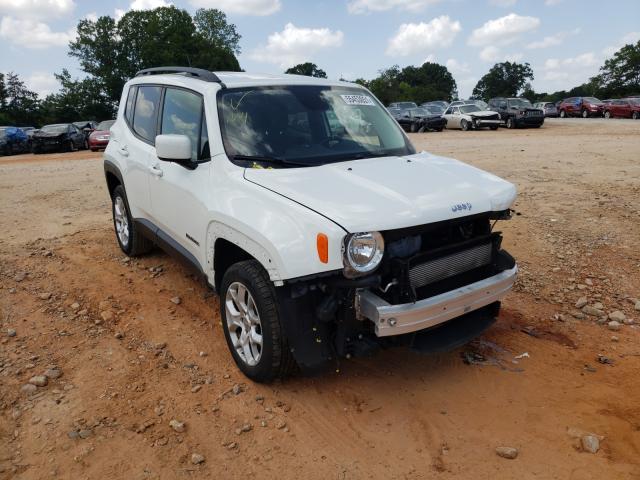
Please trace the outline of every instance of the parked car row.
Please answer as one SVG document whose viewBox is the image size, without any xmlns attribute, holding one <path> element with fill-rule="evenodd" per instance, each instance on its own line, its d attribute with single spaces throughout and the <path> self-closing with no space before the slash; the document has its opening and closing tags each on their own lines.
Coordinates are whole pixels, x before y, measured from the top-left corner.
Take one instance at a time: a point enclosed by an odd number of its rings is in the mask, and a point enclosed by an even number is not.
<svg viewBox="0 0 640 480">
<path fill-rule="evenodd" d="M 550 102 L 545 102 L 535 105 L 544 105 L 545 116 L 557 116 L 561 118 L 574 117 L 578 117 L 587 118 L 591 117 L 620 118 L 625 118 L 640 119 L 640 98 L 636 97 L 630 97 L 619 99 L 611 99 L 601 100 L 595 97 L 570 97 L 553 104 Z M 551 106 L 555 106 L 555 113 Z M 548 107 L 550 114 L 547 114 Z"/>
<path fill-rule="evenodd" d="M 389 105 L 388 110 L 405 131 L 413 132 L 436 131 L 441 131 L 445 128 L 466 130 L 486 128 L 496 130 L 500 125 L 508 128 L 531 127 L 538 128 L 544 123 L 545 109 L 535 107 L 525 98 L 506 98 L 500 97 L 491 99 L 488 104 L 481 100 L 465 100 L 455 101 L 449 104 L 445 102 L 430 102 L 423 104 L 419 107 L 413 102 L 394 102 Z"/>
<path fill-rule="evenodd" d="M 114 121 L 108 120 L 100 123 L 93 121 L 84 121 L 46 125 L 39 129 L 32 127 L 24 127 L 6 126 L 0 127 L 0 155 L 10 155 L 30 152 L 38 154 L 48 152 L 71 151 L 82 149 L 95 151 L 106 148 L 110 138 L 109 130 Z"/>
</svg>

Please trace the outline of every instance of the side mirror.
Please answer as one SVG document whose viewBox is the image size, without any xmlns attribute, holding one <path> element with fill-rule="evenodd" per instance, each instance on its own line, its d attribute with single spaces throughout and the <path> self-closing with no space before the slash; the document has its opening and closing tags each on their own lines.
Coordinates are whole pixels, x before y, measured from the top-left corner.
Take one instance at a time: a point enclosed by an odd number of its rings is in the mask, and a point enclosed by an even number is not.
<svg viewBox="0 0 640 480">
<path fill-rule="evenodd" d="M 191 141 L 189 137 L 185 135 L 169 134 L 157 135 L 155 141 L 156 153 L 159 159 L 163 161 L 174 162 L 182 165 L 191 164 L 192 150 Z"/>
</svg>

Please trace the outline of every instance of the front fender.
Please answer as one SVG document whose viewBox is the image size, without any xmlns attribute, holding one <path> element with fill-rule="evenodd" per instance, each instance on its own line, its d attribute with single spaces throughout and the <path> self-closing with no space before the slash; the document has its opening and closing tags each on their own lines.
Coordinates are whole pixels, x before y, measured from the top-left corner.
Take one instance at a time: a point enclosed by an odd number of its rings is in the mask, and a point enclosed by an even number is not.
<svg viewBox="0 0 640 480">
<path fill-rule="evenodd" d="M 342 269 L 342 241 L 347 232 L 334 222 L 314 211 L 286 197 L 244 179 L 243 170 L 231 165 L 226 159 L 215 158 L 214 170 L 220 173 L 220 167 L 226 170 L 226 175 L 214 175 L 213 196 L 214 206 L 210 210 L 211 216 L 207 229 L 207 273 L 214 279 L 215 244 L 217 239 L 222 238 L 240 247 L 261 263 L 273 281 L 279 283 L 286 280 Z M 328 263 L 323 263 L 319 257 L 317 247 L 317 236 L 320 232 L 327 236 L 329 249 Z"/>
</svg>

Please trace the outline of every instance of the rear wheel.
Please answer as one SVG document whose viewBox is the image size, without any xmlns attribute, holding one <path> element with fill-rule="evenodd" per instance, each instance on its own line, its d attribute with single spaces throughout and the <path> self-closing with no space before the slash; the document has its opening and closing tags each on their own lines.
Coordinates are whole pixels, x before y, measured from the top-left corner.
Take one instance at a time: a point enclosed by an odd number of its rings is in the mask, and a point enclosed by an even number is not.
<svg viewBox="0 0 640 480">
<path fill-rule="evenodd" d="M 611 112 L 609 111 L 605 111 L 604 116 L 606 119 L 610 119 L 611 117 Z"/>
<path fill-rule="evenodd" d="M 84 150 L 88 150 L 89 148 L 89 143 L 87 139 L 85 139 L 83 143 L 83 146 Z"/>
<path fill-rule="evenodd" d="M 234 264 L 225 272 L 220 293 L 220 304 L 222 321 L 225 338 L 234 360 L 240 370 L 250 379 L 257 382 L 269 382 L 279 377 L 283 377 L 292 372 L 296 365 L 289 348 L 279 316 L 275 290 L 264 268 L 254 259 Z"/>
<path fill-rule="evenodd" d="M 509 117 L 506 122 L 506 125 L 508 129 L 514 129 L 516 126 L 515 122 L 513 118 L 514 117 Z"/>
<path fill-rule="evenodd" d="M 66 145 L 66 148 L 65 148 L 67 152 L 72 152 L 75 150 L 74 145 L 72 140 L 69 140 Z"/>
<path fill-rule="evenodd" d="M 589 112 L 585 109 L 583 109 L 581 113 L 582 118 L 588 118 L 589 116 Z"/>
<path fill-rule="evenodd" d="M 632 114 L 632 119 L 637 120 L 640 116 L 639 112 L 635 111 Z"/>
<path fill-rule="evenodd" d="M 460 123 L 461 129 L 464 131 L 468 131 L 470 128 L 470 126 L 468 121 L 464 119 L 462 119 Z"/>
<path fill-rule="evenodd" d="M 566 112 L 565 110 L 561 110 L 559 115 L 561 119 L 562 118 L 566 118 L 567 114 L 566 116 Z"/>
<path fill-rule="evenodd" d="M 411 133 L 415 133 L 418 132 L 418 125 L 414 122 L 415 123 L 411 123 L 410 128 Z"/>
<path fill-rule="evenodd" d="M 112 209 L 115 233 L 119 246 L 124 253 L 129 256 L 136 256 L 149 252 L 153 246 L 153 243 L 138 231 L 136 225 L 132 220 L 125 191 L 121 184 L 115 187 L 112 196 Z"/>
</svg>

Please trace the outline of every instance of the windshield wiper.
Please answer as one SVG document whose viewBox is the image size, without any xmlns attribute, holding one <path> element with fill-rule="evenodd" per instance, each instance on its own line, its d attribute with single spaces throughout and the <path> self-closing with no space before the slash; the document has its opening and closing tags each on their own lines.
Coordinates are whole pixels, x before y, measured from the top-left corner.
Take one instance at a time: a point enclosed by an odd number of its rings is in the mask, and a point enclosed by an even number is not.
<svg viewBox="0 0 640 480">
<path fill-rule="evenodd" d="M 267 163 L 278 164 L 292 166 L 300 166 L 307 167 L 312 165 L 307 163 L 299 162 L 294 161 L 278 157 L 264 156 L 258 156 L 237 154 L 232 157 L 233 160 L 242 160 L 258 162 Z"/>
</svg>

